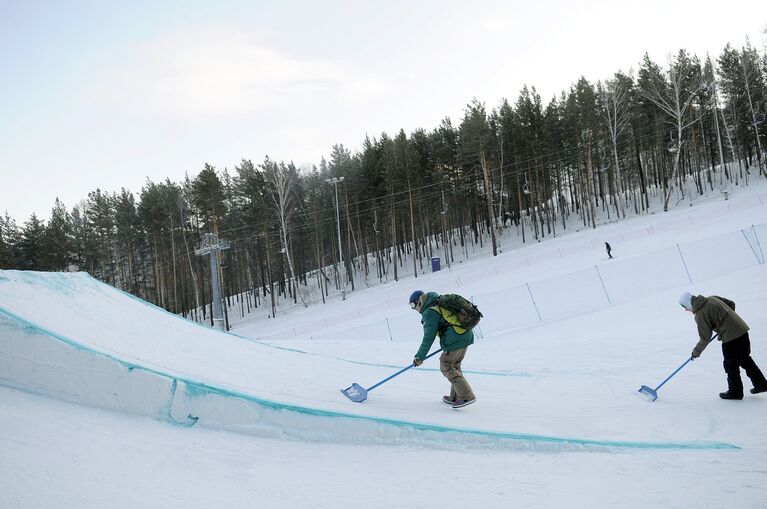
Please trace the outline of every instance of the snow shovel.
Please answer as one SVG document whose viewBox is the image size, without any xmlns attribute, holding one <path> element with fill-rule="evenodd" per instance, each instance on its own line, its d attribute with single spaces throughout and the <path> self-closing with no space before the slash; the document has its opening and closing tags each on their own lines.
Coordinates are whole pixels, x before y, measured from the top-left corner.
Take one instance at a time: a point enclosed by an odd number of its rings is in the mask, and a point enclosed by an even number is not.
<svg viewBox="0 0 767 509">
<path fill-rule="evenodd" d="M 414 367 L 415 365 L 411 364 L 367 389 L 356 383 L 354 383 L 349 387 L 345 389 L 341 389 L 341 392 L 348 397 L 351 401 L 359 403 L 366 400 L 368 392 L 388 381 L 393 378 Z M 426 356 L 424 359 L 425 360 L 433 356 L 442 351 L 441 348 Z"/>
<path fill-rule="evenodd" d="M 667 382 L 691 361 L 693 360 L 693 357 L 690 357 L 662 382 L 654 389 L 651 388 L 645 385 L 642 385 L 638 392 L 642 393 L 652 398 L 651 401 L 658 400 L 657 391 Z M 715 334 L 709 341 L 713 341 L 719 334 Z"/>
</svg>

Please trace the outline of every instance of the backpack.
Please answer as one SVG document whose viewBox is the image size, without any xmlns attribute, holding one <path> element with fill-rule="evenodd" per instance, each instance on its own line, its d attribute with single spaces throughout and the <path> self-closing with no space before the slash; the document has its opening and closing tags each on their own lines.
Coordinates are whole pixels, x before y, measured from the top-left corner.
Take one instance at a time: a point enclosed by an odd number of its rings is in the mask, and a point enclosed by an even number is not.
<svg viewBox="0 0 767 509">
<path fill-rule="evenodd" d="M 432 308 L 437 307 L 440 309 L 435 309 L 449 325 L 453 327 L 458 334 L 462 334 L 467 331 L 473 329 L 479 322 L 483 315 L 473 303 L 461 296 L 456 294 L 446 294 L 438 296 Z"/>
<path fill-rule="evenodd" d="M 720 296 L 713 295 L 710 297 L 712 297 L 721 301 L 729 308 L 733 311 L 735 311 L 735 302 Z"/>
</svg>

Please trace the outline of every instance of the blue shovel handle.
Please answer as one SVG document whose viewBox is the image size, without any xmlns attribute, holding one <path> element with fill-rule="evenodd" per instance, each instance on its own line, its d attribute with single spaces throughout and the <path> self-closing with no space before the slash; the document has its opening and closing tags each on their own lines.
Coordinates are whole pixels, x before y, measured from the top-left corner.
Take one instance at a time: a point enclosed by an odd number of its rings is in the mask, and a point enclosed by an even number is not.
<svg viewBox="0 0 767 509">
<path fill-rule="evenodd" d="M 397 376 L 410 369 L 415 365 L 411 364 L 397 372 L 383 380 L 370 387 L 365 390 L 368 392 L 388 381 Z M 442 351 L 442 348 L 441 348 L 424 357 L 424 361 L 425 360 L 433 356 Z"/>
<path fill-rule="evenodd" d="M 656 392 L 677 373 L 683 368 L 691 361 L 693 360 L 693 357 L 691 357 L 688 359 L 681 365 L 670 375 L 653 390 L 656 391 Z"/>
<path fill-rule="evenodd" d="M 654 389 L 643 385 L 639 391 L 649 395 L 653 398 L 654 402 L 657 398 L 657 391 L 673 377 L 683 368 L 690 362 L 695 359 L 691 356 L 672 373 L 664 380 Z M 719 333 L 717 333 L 708 341 L 710 342 L 718 337 Z"/>
<path fill-rule="evenodd" d="M 677 373 L 685 366 L 694 359 L 692 356 L 688 359 L 680 366 L 670 375 L 662 382 L 655 388 L 655 392 L 659 389 L 667 382 Z M 718 337 L 719 333 L 717 333 L 709 339 L 709 343 Z"/>
</svg>

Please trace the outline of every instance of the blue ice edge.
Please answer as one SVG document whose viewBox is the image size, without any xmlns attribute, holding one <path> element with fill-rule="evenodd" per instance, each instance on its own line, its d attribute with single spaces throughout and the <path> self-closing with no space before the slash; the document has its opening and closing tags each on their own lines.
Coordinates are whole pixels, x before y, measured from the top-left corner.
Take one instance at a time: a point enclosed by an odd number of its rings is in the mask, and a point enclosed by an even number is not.
<svg viewBox="0 0 767 509">
<path fill-rule="evenodd" d="M 368 416 L 306 407 L 263 399 L 237 391 L 211 386 L 201 382 L 179 377 L 125 361 L 108 354 L 95 350 L 57 333 L 33 323 L 5 309 L 0 307 L 0 313 L 21 324 L 24 329 L 49 336 L 75 349 L 94 354 L 108 359 L 131 370 L 138 369 L 172 381 L 172 390 L 174 394 L 177 382 L 181 380 L 191 391 L 200 395 L 209 394 L 247 401 L 271 410 L 292 412 L 300 415 L 360 421 L 391 426 L 396 428 L 426 432 L 433 432 L 477 438 L 490 438 L 500 442 L 507 441 L 522 442 L 533 445 L 553 444 L 558 446 L 609 449 L 655 450 L 740 450 L 739 446 L 721 442 L 647 442 L 600 440 L 506 432 L 453 427 Z M 181 426 L 193 426 L 199 418 L 190 415 L 188 423 L 182 423 L 171 417 L 168 410 L 165 420 L 174 425 Z M 15 389 L 26 389 L 2 383 Z"/>
</svg>

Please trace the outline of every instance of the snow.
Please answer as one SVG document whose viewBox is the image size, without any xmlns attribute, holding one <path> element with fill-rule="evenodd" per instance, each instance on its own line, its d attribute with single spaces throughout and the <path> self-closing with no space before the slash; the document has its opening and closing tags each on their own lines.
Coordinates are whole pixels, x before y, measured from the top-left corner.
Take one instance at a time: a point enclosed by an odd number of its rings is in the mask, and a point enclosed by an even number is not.
<svg viewBox="0 0 767 509">
<path fill-rule="evenodd" d="M 713 344 L 658 391 L 659 399 L 653 403 L 637 391 L 642 384 L 653 388 L 687 359 L 697 340 L 693 318 L 676 304 L 680 292 L 724 295 L 736 301 L 738 311 L 750 325 L 755 362 L 767 371 L 767 278 L 763 255 L 767 233 L 767 193 L 761 184 L 723 198 L 716 195 L 677 210 L 570 233 L 493 256 L 479 256 L 441 271 L 353 293 L 344 301 L 282 311 L 277 319 L 257 317 L 237 323 L 229 335 L 186 321 L 84 275 L 0 271 L 0 507 L 479 507 L 762 507 L 765 500 L 767 396 L 747 394 L 743 401 L 722 401 L 716 394 L 727 387 L 718 344 Z M 456 292 L 473 298 L 485 315 L 463 365 L 479 401 L 456 411 L 440 401 L 449 388 L 433 358 L 372 390 L 364 403 L 353 403 L 340 391 L 355 383 L 367 388 L 408 365 L 420 342 L 419 316 L 407 307 L 407 297 L 416 287 L 427 291 Z M 604 241 L 612 243 L 614 260 L 605 260 Z"/>
</svg>

